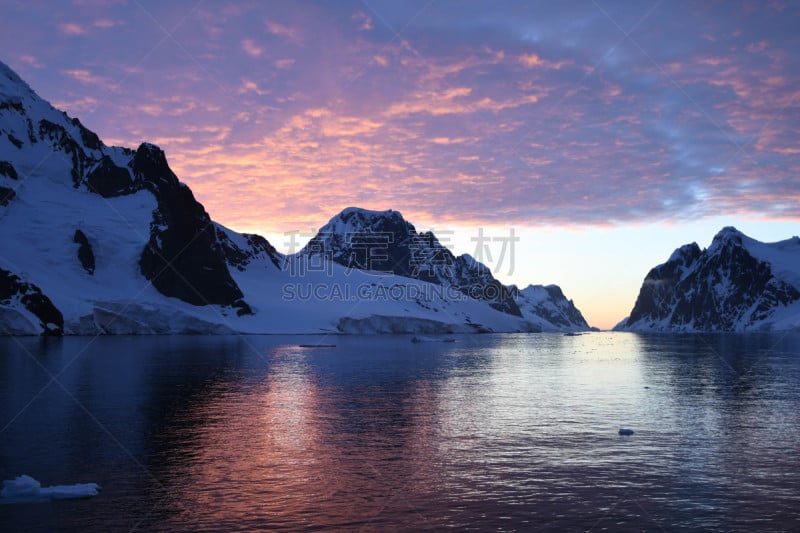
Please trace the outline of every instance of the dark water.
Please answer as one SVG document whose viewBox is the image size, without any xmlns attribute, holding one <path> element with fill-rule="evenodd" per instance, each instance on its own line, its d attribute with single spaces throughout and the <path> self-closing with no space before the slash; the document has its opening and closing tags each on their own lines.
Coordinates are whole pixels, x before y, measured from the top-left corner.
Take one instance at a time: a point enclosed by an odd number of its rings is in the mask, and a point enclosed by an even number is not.
<svg viewBox="0 0 800 533">
<path fill-rule="evenodd" d="M 105 489 L 94 499 L 0 506 L 0 528 L 4 531 L 208 531 L 246 531 L 316 529 L 379 530 L 788 530 L 800 528 L 800 335 L 646 336 L 600 333 L 574 337 L 551 334 L 466 336 L 451 344 L 413 344 L 408 337 L 142 337 L 43 339 L 0 339 L 0 474 L 4 479 L 26 472 L 46 485 L 97 481 Z M 336 348 L 306 349 L 297 344 L 335 342 Z M 633 437 L 619 437 L 619 426 L 635 428 Z"/>
</svg>

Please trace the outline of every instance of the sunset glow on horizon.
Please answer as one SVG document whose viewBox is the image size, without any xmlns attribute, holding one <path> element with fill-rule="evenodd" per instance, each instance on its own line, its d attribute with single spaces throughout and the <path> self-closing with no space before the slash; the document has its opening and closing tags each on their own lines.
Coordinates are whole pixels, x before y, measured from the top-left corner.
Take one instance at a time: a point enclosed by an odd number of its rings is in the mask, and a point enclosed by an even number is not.
<svg viewBox="0 0 800 533">
<path fill-rule="evenodd" d="M 445 1 L 247 2 L 154 2 L 134 0 L 75 0 L 68 5 L 34 1 L 3 6 L 2 58 L 39 94 L 95 132 L 107 143 L 133 147 L 146 140 L 164 148 L 171 166 L 216 221 L 237 230 L 260 233 L 285 252 L 288 232 L 311 233 L 347 206 L 398 210 L 419 229 L 440 231 L 454 252 L 476 254 L 478 230 L 494 239 L 484 260 L 504 283 L 558 283 L 594 327 L 610 328 L 631 310 L 644 274 L 680 245 L 695 241 L 704 248 L 723 225 L 734 225 L 756 239 L 774 241 L 800 234 L 800 4 L 793 2 L 449 2 Z M 500 265 L 500 245 L 512 230 L 520 241 Z"/>
</svg>

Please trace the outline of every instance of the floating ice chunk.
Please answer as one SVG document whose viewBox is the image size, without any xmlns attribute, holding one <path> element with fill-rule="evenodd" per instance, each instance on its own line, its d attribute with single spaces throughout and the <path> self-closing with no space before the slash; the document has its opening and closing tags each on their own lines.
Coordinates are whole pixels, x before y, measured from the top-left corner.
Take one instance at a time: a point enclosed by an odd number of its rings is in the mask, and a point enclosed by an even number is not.
<svg viewBox="0 0 800 533">
<path fill-rule="evenodd" d="M 0 492 L 0 503 L 21 503 L 45 501 L 61 499 L 87 498 L 96 496 L 101 487 L 95 483 L 88 483 L 68 485 L 58 485 L 46 487 L 42 487 L 38 481 L 27 475 L 21 475 L 14 479 L 3 481 L 3 488 Z"/>
<path fill-rule="evenodd" d="M 84 484 L 62 485 L 53 486 L 42 488 L 40 492 L 49 495 L 50 498 L 55 499 L 87 498 L 96 496 L 100 490 L 100 486 L 96 483 L 82 483 Z"/>
<path fill-rule="evenodd" d="M 3 480 L 3 488 L 0 492 L 0 497 L 34 496 L 39 494 L 41 487 L 40 483 L 31 477 L 23 474 L 12 480 Z"/>
<path fill-rule="evenodd" d="M 633 435 L 635 431 L 629 428 L 620 428 L 618 433 L 620 434 L 618 435 Z"/>
</svg>

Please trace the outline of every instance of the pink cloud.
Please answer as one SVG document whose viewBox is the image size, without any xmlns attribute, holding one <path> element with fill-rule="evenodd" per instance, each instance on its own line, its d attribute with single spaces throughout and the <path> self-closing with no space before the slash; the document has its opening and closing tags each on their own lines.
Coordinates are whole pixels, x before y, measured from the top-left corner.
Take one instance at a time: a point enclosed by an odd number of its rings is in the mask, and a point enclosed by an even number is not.
<svg viewBox="0 0 800 533">
<path fill-rule="evenodd" d="M 461 144 L 470 140 L 470 138 L 464 137 L 435 137 L 430 139 L 431 143 L 442 145 Z"/>
<path fill-rule="evenodd" d="M 94 21 L 92 25 L 95 27 L 103 29 L 109 29 L 121 25 L 121 23 L 113 20 L 107 19 L 100 19 Z"/>
<path fill-rule="evenodd" d="M 275 61 L 274 64 L 276 68 L 285 70 L 286 69 L 290 68 L 291 66 L 295 64 L 295 59 L 287 58 L 283 58 L 285 59 L 280 59 Z"/>
<path fill-rule="evenodd" d="M 354 14 L 350 18 L 358 24 L 358 29 L 364 31 L 369 31 L 374 29 L 374 25 L 370 16 L 363 12 L 358 12 Z"/>
<path fill-rule="evenodd" d="M 253 39 L 244 39 L 241 43 L 242 50 L 248 55 L 254 58 L 258 58 L 263 54 L 264 50 L 260 47 L 256 45 Z"/>
<path fill-rule="evenodd" d="M 87 33 L 85 29 L 80 25 L 73 22 L 63 23 L 58 26 L 61 32 L 67 35 L 75 36 L 79 35 L 83 35 Z"/>
<path fill-rule="evenodd" d="M 238 90 L 238 94 L 245 94 L 251 92 L 261 96 L 269 94 L 269 91 L 262 90 L 257 83 L 251 80 L 243 80 L 243 81 Z"/>
<path fill-rule="evenodd" d="M 265 27 L 268 33 L 279 36 L 283 37 L 291 41 L 298 41 L 298 31 L 294 28 L 289 27 L 276 22 L 270 21 L 265 22 Z"/>
<path fill-rule="evenodd" d="M 34 56 L 30 54 L 21 54 L 18 58 L 21 62 L 25 63 L 37 69 L 46 67 L 45 65 Z"/>
<path fill-rule="evenodd" d="M 107 90 L 117 92 L 120 88 L 119 84 L 115 83 L 104 77 L 96 75 L 86 69 L 68 69 L 66 70 L 62 70 L 62 73 L 82 83 L 90 85 L 95 85 L 103 88 Z"/>
<path fill-rule="evenodd" d="M 508 109 L 536 103 L 539 99 L 537 95 L 529 94 L 500 99 L 490 97 L 468 100 L 467 96 L 471 95 L 472 89 L 467 87 L 458 87 L 441 91 L 419 92 L 406 99 L 392 104 L 384 111 L 384 115 L 390 117 L 402 117 L 417 114 L 428 114 L 434 116 L 456 114 L 470 114 L 482 111 L 489 111 L 498 112 Z"/>
<path fill-rule="evenodd" d="M 747 50 L 752 53 L 758 53 L 763 52 L 768 48 L 768 43 L 765 39 L 760 41 L 751 43 L 747 46 Z"/>
<path fill-rule="evenodd" d="M 692 27 L 685 46 L 658 46 L 674 28 L 666 16 L 663 33 L 639 31 L 634 36 L 660 68 L 623 43 L 608 62 L 597 64 L 607 49 L 586 43 L 597 38 L 598 28 L 553 38 L 538 20 L 525 20 L 532 33 L 523 39 L 512 29 L 521 21 L 487 17 L 467 33 L 459 9 L 448 14 L 455 24 L 421 16 L 399 39 L 389 40 L 376 14 L 340 12 L 321 4 L 271 9 L 245 3 L 195 11 L 176 37 L 197 62 L 193 63 L 170 42 L 140 65 L 136 53 L 101 70 L 105 48 L 112 60 L 127 47 L 140 46 L 146 54 L 150 41 L 117 43 L 115 21 L 124 19 L 133 36 L 156 30 L 116 9 L 87 11 L 60 38 L 77 62 L 62 67 L 70 80 L 60 101 L 71 113 L 103 106 L 88 122 L 102 137 L 134 143 L 149 139 L 170 146 L 170 161 L 216 218 L 233 225 L 267 224 L 275 220 L 316 225 L 345 204 L 370 204 L 401 209 L 409 216 L 435 220 L 501 217 L 595 224 L 725 208 L 758 210 L 775 198 L 791 198 L 790 173 L 796 174 L 797 77 L 793 57 L 780 32 L 767 33 L 747 24 L 738 40 L 731 37 L 739 18 Z M 40 58 L 56 59 L 49 51 L 20 45 L 17 56 L 27 76 Z M 178 23 L 178 10 L 167 7 L 152 10 L 159 20 Z M 112 102 L 98 89 L 119 78 L 119 97 Z M 402 26 L 401 8 L 380 11 L 397 30 Z M 733 191 L 750 182 L 752 205 Z M 91 37 L 97 60 L 79 55 Z M 509 32 L 482 31 L 482 24 L 490 20 Z M 280 190 L 280 201 L 265 204 L 262 197 Z M 64 35 L 87 35 L 86 39 L 67 39 Z"/>
<path fill-rule="evenodd" d="M 544 65 L 544 61 L 540 57 L 535 54 L 531 53 L 532 54 L 523 54 L 518 57 L 518 61 L 525 66 L 529 68 L 540 66 Z"/>
</svg>

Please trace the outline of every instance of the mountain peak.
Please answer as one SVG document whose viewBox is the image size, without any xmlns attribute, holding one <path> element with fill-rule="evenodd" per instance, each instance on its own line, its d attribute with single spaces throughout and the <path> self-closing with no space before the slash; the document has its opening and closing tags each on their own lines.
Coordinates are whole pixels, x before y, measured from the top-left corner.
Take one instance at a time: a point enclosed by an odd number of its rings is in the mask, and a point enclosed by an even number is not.
<svg viewBox="0 0 800 533">
<path fill-rule="evenodd" d="M 320 255 L 346 267 L 392 274 L 452 287 L 474 299 L 490 301 L 495 309 L 520 317 L 520 312 L 513 299 L 513 292 L 496 280 L 488 267 L 465 254 L 456 258 L 447 247 L 442 245 L 432 232 L 419 233 L 411 223 L 405 220 L 400 212 L 393 210 L 375 211 L 354 207 L 348 207 L 332 218 L 297 255 Z"/>
<path fill-rule="evenodd" d="M 693 242 L 694 243 L 683 245 L 674 251 L 667 261 L 667 263 L 678 261 L 687 264 L 693 262 L 702 252 L 697 243 Z"/>
<path fill-rule="evenodd" d="M 737 247 L 745 247 L 747 250 L 760 243 L 732 226 L 726 226 L 719 231 L 713 238 L 709 251 L 713 252 L 728 248 L 732 246 Z"/>
<path fill-rule="evenodd" d="M 31 102 L 36 102 L 41 100 L 25 81 L 20 78 L 13 70 L 4 63 L 0 61 L 0 110 L 11 108 L 19 112 L 24 112 L 23 110 L 31 105 Z"/>
<path fill-rule="evenodd" d="M 617 328 L 638 331 L 737 331 L 796 327 L 791 315 L 800 298 L 800 274 L 797 267 L 799 250 L 783 241 L 776 243 L 762 243 L 729 226 L 722 229 L 714 238 L 710 247 L 701 251 L 696 244 L 686 245 L 675 251 L 667 262 L 652 268 L 644 280 L 630 317 Z"/>
<path fill-rule="evenodd" d="M 354 218 L 357 219 L 388 219 L 405 220 L 400 212 L 391 209 L 379 211 L 380 210 L 371 210 L 363 208 L 350 206 L 344 209 L 332 218 L 332 220 L 337 219 L 348 221 Z"/>
<path fill-rule="evenodd" d="M 567 299 L 558 285 L 531 285 L 519 292 L 517 302 L 524 317 L 542 317 L 550 324 L 542 324 L 543 329 L 582 330 L 589 329 L 589 326 L 580 312 L 574 305 L 573 301 Z"/>
<path fill-rule="evenodd" d="M 741 242 L 742 238 L 747 236 L 736 228 L 732 226 L 726 226 L 721 229 L 714 237 L 712 242 L 723 241 L 728 241 L 732 240 L 737 242 Z"/>
<path fill-rule="evenodd" d="M 147 142 L 142 142 L 136 151 L 139 152 L 151 154 L 155 157 L 161 158 L 165 158 L 164 151 L 158 146 L 154 144 Z"/>
<path fill-rule="evenodd" d="M 18 94 L 24 92 L 32 92 L 32 90 L 25 81 L 21 79 L 17 73 L 2 61 L 0 61 L 0 89 L 6 90 L 9 89 L 16 88 Z"/>
</svg>

